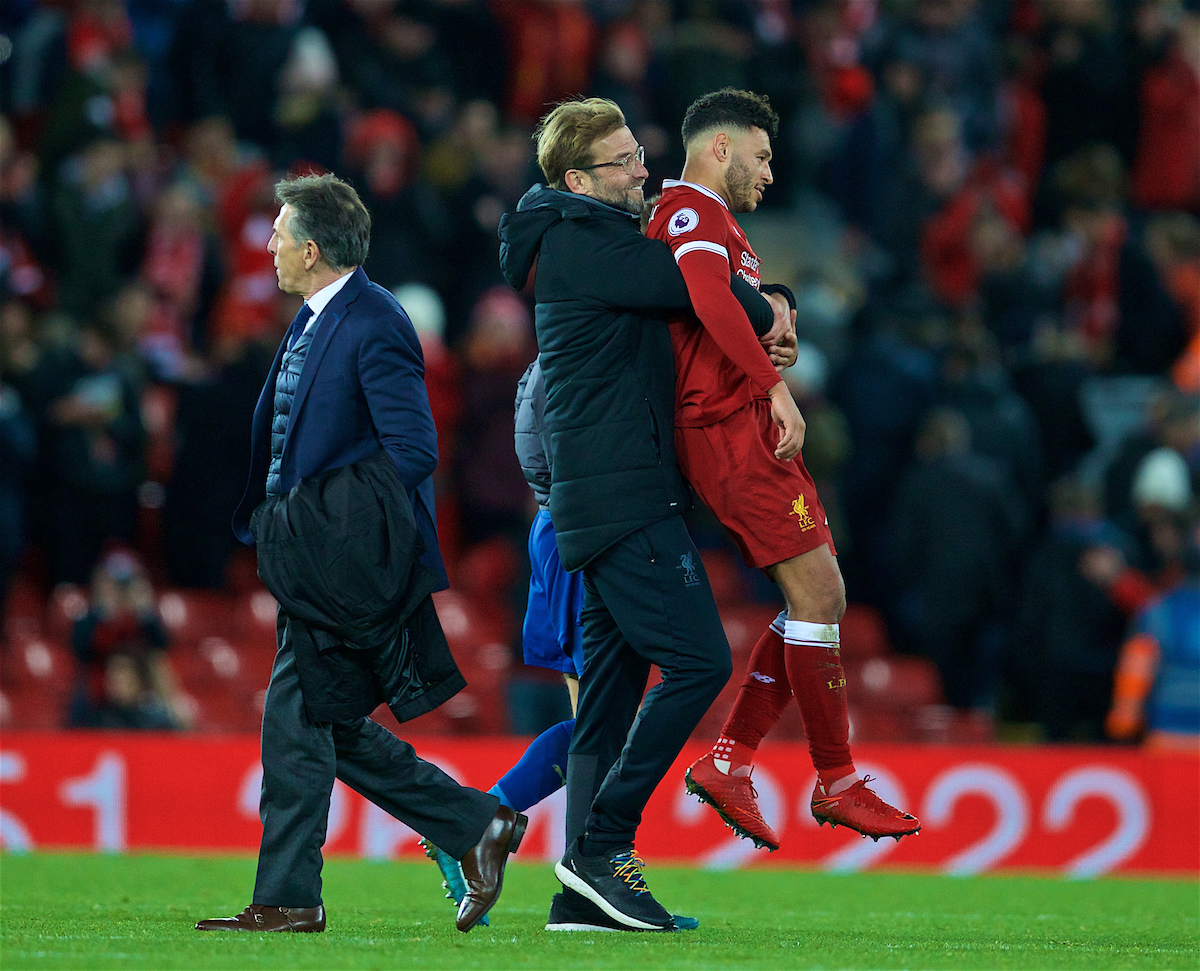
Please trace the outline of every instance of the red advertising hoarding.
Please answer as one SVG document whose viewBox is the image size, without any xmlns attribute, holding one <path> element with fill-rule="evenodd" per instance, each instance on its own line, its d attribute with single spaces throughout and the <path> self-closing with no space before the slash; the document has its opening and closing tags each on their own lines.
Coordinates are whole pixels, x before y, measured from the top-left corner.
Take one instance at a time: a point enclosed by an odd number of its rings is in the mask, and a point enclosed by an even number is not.
<svg viewBox="0 0 1200 971">
<path fill-rule="evenodd" d="M 924 828 L 916 838 L 871 842 L 843 829 L 818 828 L 807 809 L 815 776 L 803 745 L 764 745 L 753 777 L 765 816 L 782 839 L 781 849 L 772 855 L 732 836 L 712 811 L 685 793 L 682 771 L 704 748 L 690 745 L 651 800 L 639 832 L 638 850 L 646 859 L 681 861 L 712 868 L 742 867 L 764 862 L 844 871 L 890 868 L 970 874 L 1000 869 L 1041 869 L 1081 878 L 1110 873 L 1200 874 L 1200 761 L 1195 756 L 1146 754 L 1126 749 L 1067 747 L 1054 748 L 858 746 L 855 761 L 882 797 L 919 815 Z M 261 772 L 255 736 L 192 736 L 108 733 L 7 734 L 0 739 L 0 843 L 8 850 L 83 848 L 115 852 L 130 850 L 254 851 L 261 833 L 257 810 Z M 414 832 L 338 782 L 332 800 L 326 852 L 382 859 L 421 853 Z M 487 788 L 524 750 L 518 739 L 414 738 L 418 753 L 466 784 Z M 564 799 L 561 791 L 529 812 L 532 824 L 521 851 L 521 859 L 556 859 L 562 852 Z"/>
</svg>

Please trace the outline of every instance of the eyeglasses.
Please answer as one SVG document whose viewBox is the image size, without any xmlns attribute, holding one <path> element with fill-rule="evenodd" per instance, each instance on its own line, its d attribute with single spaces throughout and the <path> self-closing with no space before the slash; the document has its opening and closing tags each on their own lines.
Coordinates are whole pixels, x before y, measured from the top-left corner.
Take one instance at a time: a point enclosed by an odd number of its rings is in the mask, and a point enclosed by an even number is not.
<svg viewBox="0 0 1200 971">
<path fill-rule="evenodd" d="M 585 171 L 608 167 L 621 167 L 627 174 L 632 172 L 636 165 L 644 164 L 645 154 L 645 146 L 639 146 L 635 152 L 621 157 L 613 161 L 583 166 L 573 166 L 576 170 Z"/>
</svg>

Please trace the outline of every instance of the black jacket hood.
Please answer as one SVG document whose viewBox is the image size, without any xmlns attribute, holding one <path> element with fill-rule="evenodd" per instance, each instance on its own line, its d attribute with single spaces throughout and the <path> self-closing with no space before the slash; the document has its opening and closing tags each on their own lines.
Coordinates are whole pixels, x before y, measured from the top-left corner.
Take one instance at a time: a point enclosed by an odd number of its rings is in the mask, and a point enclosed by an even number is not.
<svg viewBox="0 0 1200 971">
<path fill-rule="evenodd" d="M 587 196 L 553 189 L 539 183 L 531 187 L 519 201 L 515 212 L 504 214 L 499 225 L 500 250 L 499 259 L 502 272 L 510 286 L 519 291 L 524 291 L 531 282 L 531 274 L 535 266 L 545 233 L 558 222 L 568 219 L 583 219 L 604 214 L 636 221 L 638 217 Z"/>
</svg>

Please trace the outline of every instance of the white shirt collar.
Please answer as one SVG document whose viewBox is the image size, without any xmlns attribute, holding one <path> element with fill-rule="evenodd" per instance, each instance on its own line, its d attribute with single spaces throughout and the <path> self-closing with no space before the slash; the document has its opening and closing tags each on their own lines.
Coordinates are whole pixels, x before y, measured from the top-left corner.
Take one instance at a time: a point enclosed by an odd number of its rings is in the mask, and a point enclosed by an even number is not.
<svg viewBox="0 0 1200 971">
<path fill-rule="evenodd" d="M 309 330 L 332 299 L 344 286 L 353 274 L 353 269 L 331 283 L 319 290 L 305 302 L 312 312 L 312 316 L 306 325 L 305 330 Z"/>
<path fill-rule="evenodd" d="M 678 180 L 671 180 L 663 179 L 662 186 L 664 191 L 669 188 L 676 187 L 687 187 L 700 192 L 712 198 L 725 208 L 729 209 L 723 198 L 717 193 L 705 186 L 686 181 Z"/>
</svg>

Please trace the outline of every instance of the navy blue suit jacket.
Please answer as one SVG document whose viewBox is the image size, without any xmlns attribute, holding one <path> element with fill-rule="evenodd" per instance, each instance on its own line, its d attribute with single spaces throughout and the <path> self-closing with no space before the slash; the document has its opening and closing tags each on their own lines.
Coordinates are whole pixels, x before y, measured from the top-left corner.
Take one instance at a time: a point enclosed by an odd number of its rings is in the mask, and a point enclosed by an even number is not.
<svg viewBox="0 0 1200 971">
<path fill-rule="evenodd" d="M 437 439 L 424 380 L 424 360 L 414 326 L 392 295 L 373 283 L 359 267 L 322 312 L 299 379 L 282 452 L 281 486 L 285 493 L 307 477 L 362 460 L 383 449 L 389 454 L 407 491 L 418 530 L 428 546 L 421 562 L 438 572 L 442 589 L 448 584 L 437 541 L 432 475 L 438 460 Z M 252 513 L 265 498 L 276 380 L 287 338 L 279 347 L 255 410 L 251 432 L 252 459 L 247 489 L 233 517 L 233 531 L 244 544 L 255 545 L 248 526 Z"/>
</svg>

